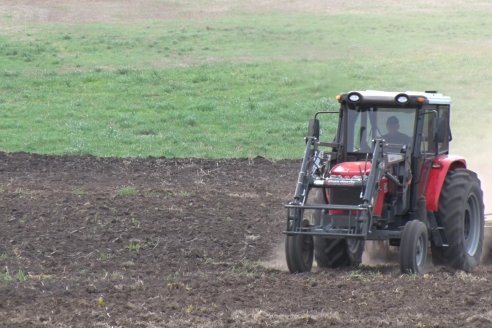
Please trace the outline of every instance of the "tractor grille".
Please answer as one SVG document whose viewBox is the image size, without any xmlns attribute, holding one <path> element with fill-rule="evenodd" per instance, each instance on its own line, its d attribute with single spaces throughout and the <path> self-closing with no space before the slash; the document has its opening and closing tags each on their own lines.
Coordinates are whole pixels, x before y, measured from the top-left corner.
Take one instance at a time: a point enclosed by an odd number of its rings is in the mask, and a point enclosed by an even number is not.
<svg viewBox="0 0 492 328">
<path fill-rule="evenodd" d="M 358 205 L 362 203 L 360 196 L 361 190 L 360 188 L 343 188 L 337 187 L 339 188 L 331 188 L 329 191 L 330 199 L 329 204 L 345 205 Z"/>
</svg>

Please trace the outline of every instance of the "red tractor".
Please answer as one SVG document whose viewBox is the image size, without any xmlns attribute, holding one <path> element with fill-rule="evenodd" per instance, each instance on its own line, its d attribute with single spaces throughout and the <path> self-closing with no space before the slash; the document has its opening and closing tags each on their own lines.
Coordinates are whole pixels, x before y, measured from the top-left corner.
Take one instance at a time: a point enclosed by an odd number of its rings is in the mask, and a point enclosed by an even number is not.
<svg viewBox="0 0 492 328">
<path fill-rule="evenodd" d="M 360 265 L 365 240 L 384 240 L 393 246 L 399 246 L 399 260 L 402 273 L 424 273 L 429 248 L 434 263 L 468 271 L 479 264 L 484 236 L 484 214 L 483 195 L 478 176 L 467 168 L 465 158 L 449 155 L 451 98 L 435 92 L 403 92 L 359 91 L 345 93 L 336 97 L 340 105 L 339 111 L 323 111 L 315 114 L 309 125 L 306 147 L 293 200 L 287 204 L 286 253 L 288 267 L 291 274 L 311 271 L 314 258 L 319 268 L 330 268 Z M 328 141 L 319 140 L 324 131 L 321 122 L 334 123 L 330 115 L 338 116 L 337 134 Z"/>
</svg>

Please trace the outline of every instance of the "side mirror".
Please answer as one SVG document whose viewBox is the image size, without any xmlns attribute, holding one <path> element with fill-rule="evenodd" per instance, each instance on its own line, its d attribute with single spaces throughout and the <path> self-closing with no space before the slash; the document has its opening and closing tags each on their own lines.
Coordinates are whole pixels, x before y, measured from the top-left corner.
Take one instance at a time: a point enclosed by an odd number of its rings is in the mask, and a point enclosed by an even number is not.
<svg viewBox="0 0 492 328">
<path fill-rule="evenodd" d="M 319 140 L 320 131 L 320 127 L 319 120 L 317 119 L 312 119 L 309 121 L 308 132 L 308 137 L 314 137 Z"/>
<path fill-rule="evenodd" d="M 447 141 L 451 141 L 451 134 L 449 125 L 446 119 L 440 118 L 437 122 L 437 126 L 435 130 L 434 141 L 438 143 L 442 143 Z"/>
</svg>

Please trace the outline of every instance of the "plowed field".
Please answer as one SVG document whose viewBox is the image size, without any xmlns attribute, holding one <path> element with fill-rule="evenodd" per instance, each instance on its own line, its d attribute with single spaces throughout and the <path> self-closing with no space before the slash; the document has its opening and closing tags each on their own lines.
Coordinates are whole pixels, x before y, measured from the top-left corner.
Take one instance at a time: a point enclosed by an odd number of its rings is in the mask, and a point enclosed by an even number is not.
<svg viewBox="0 0 492 328">
<path fill-rule="evenodd" d="M 330 326 L 359 327 L 391 326 L 414 327 L 492 327 L 492 267 L 481 266 L 471 274 L 431 266 L 425 276 L 400 275 L 397 262 L 363 266 L 356 270 L 315 270 L 311 274 L 291 275 L 286 271 L 282 252 L 284 217 L 283 204 L 289 200 L 295 184 L 299 161 L 269 161 L 264 158 L 216 160 L 186 159 L 123 159 L 84 157 L 58 157 L 0 153 L 0 327 L 274 327 L 299 326 L 325 327 Z"/>
</svg>

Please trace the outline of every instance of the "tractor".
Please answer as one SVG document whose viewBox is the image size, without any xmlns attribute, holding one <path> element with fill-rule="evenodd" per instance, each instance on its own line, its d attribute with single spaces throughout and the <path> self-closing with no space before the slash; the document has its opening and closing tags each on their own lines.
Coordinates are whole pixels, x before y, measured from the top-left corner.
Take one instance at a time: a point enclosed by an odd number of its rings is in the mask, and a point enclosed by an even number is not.
<svg viewBox="0 0 492 328">
<path fill-rule="evenodd" d="M 451 98 L 435 91 L 415 92 L 392 92 L 367 90 L 343 93 L 336 97 L 340 107 L 338 111 L 319 111 L 309 122 L 306 146 L 293 198 L 286 206 L 287 216 L 285 251 L 288 268 L 291 273 L 311 272 L 314 259 L 320 268 L 355 267 L 360 264 L 366 240 L 382 241 L 392 246 L 399 246 L 399 265 L 402 273 L 417 274 L 425 273 L 428 253 L 435 265 L 444 265 L 469 272 L 479 264 L 484 239 L 484 213 L 483 194 L 477 174 L 467 168 L 466 160 L 462 157 L 449 154 L 449 145 L 452 138 L 450 126 Z"/>
</svg>

